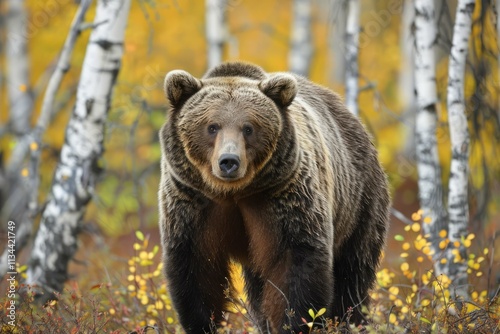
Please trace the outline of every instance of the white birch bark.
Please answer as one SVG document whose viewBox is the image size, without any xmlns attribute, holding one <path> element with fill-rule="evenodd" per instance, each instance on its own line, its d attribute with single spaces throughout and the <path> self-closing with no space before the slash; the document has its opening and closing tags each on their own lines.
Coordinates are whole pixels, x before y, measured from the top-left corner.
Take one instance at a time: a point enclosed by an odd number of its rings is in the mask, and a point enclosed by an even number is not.
<svg viewBox="0 0 500 334">
<path fill-rule="evenodd" d="M 27 39 L 25 36 L 26 24 L 27 20 L 23 0 L 7 0 L 8 12 L 6 16 L 6 63 L 7 85 L 9 105 L 9 121 L 10 129 L 16 136 L 20 136 L 28 132 L 31 129 L 30 122 L 33 106 L 33 98 L 29 88 L 29 62 L 27 48 Z"/>
<path fill-rule="evenodd" d="M 226 0 L 206 0 L 206 28 L 207 50 L 207 65 L 209 69 L 218 65 L 222 62 L 223 54 L 223 48 L 227 33 L 225 25 L 225 12 Z"/>
<path fill-rule="evenodd" d="M 331 38 L 329 44 L 329 50 L 330 56 L 328 57 L 334 60 L 329 74 L 331 82 L 340 83 L 345 83 L 345 64 L 346 60 L 345 53 L 345 39 L 347 20 L 347 5 L 346 1 L 335 1 L 331 4 L 332 8 L 332 23 L 330 31 Z"/>
<path fill-rule="evenodd" d="M 55 98 L 65 73 L 69 70 L 71 55 L 80 32 L 80 27 L 92 0 L 83 0 L 80 5 L 74 18 L 56 67 L 48 83 L 39 117 L 35 128 L 20 139 L 12 152 L 12 156 L 7 167 L 7 177 L 8 197 L 2 208 L 2 219 L 16 221 L 16 243 L 15 247 L 17 255 L 24 248 L 31 236 L 34 219 L 38 210 L 38 192 L 39 176 L 38 171 L 40 155 L 41 139 L 53 114 Z M 21 177 L 20 172 L 22 163 L 28 152 L 31 151 L 28 177 Z M 0 258 L 0 278 L 7 272 L 7 261 L 8 249 L 5 249 Z"/>
<path fill-rule="evenodd" d="M 346 49 L 346 68 L 345 91 L 345 100 L 347 108 L 355 115 L 359 115 L 358 106 L 358 95 L 359 91 L 358 82 L 358 57 L 359 33 L 360 27 L 359 23 L 360 19 L 360 4 L 359 0 L 348 0 L 348 13 L 346 31 L 346 39 L 345 43 Z"/>
<path fill-rule="evenodd" d="M 311 0 L 293 0 L 293 14 L 291 32 L 291 44 L 289 56 L 289 67 L 290 71 L 305 77 L 309 76 L 312 54 L 311 14 Z"/>
<path fill-rule="evenodd" d="M 42 214 L 39 230 L 35 239 L 27 273 L 27 284 L 35 284 L 47 292 L 43 295 L 38 295 L 40 300 L 50 298 L 53 291 L 61 291 L 66 280 L 68 264 L 77 249 L 77 237 L 86 207 L 92 196 L 100 168 L 98 162 L 103 153 L 104 127 L 111 101 L 111 95 L 119 70 L 123 53 L 124 33 L 130 7 L 130 0 L 98 0 L 95 19 L 96 26 L 90 36 L 84 61 L 74 109 L 66 130 L 65 141 L 61 150 L 60 160 L 55 172 L 49 200 Z"/>
<path fill-rule="evenodd" d="M 416 119 L 416 150 L 420 207 L 423 211 L 423 216 L 431 220 L 423 225 L 423 229 L 431 244 L 431 249 L 433 253 L 434 267 L 437 275 L 444 273 L 448 275 L 448 264 L 441 264 L 442 251 L 439 247 L 440 240 L 439 231 L 447 228 L 447 214 L 443 204 L 443 191 L 441 179 L 441 173 L 436 134 L 437 120 L 436 105 L 438 101 L 436 83 L 436 64 L 434 47 L 437 39 L 437 30 L 434 0 L 415 0 L 415 90 L 418 109 Z"/>
<path fill-rule="evenodd" d="M 402 68 L 399 74 L 399 78 L 401 99 L 403 103 L 403 109 L 405 109 L 413 107 L 415 103 L 415 72 L 413 58 L 413 54 L 415 42 L 414 34 L 412 32 L 412 27 L 415 22 L 415 5 L 410 1 L 402 3 L 403 9 L 400 30 L 400 49 L 403 56 L 401 63 Z M 418 1 L 414 0 L 416 4 Z"/>
<path fill-rule="evenodd" d="M 454 262 L 455 257 L 451 252 L 454 246 L 449 250 L 448 259 L 450 263 L 451 276 L 454 280 L 457 294 L 463 297 L 467 296 L 467 267 L 466 250 L 462 243 L 462 238 L 466 237 L 469 218 L 468 199 L 469 144 L 470 142 L 467 118 L 465 113 L 464 84 L 465 70 L 469 38 L 471 33 L 472 15 L 476 0 L 459 0 L 458 3 L 454 28 L 448 75 L 447 102 L 452 154 L 450 173 L 448 203 L 449 225 L 449 237 L 451 246 L 456 242 L 460 243 L 459 251 L 462 261 Z"/>
</svg>

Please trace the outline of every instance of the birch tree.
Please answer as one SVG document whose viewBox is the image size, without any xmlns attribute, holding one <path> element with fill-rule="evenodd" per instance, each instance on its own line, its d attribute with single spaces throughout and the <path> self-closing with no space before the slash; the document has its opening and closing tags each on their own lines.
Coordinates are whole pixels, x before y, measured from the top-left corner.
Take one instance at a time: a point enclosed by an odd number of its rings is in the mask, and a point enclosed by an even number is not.
<svg viewBox="0 0 500 334">
<path fill-rule="evenodd" d="M 449 226 L 449 238 L 451 246 L 447 253 L 447 259 L 450 267 L 451 275 L 455 280 L 456 294 L 463 297 L 467 295 L 467 270 L 466 251 L 461 240 L 466 236 L 469 218 L 468 197 L 469 145 L 470 141 L 467 118 L 465 113 L 464 84 L 465 70 L 468 46 L 472 23 L 472 15 L 475 5 L 475 0 L 459 0 L 456 14 L 448 73 L 447 101 L 452 157 L 450 171 L 448 202 Z"/>
<path fill-rule="evenodd" d="M 345 48 L 345 39 L 347 19 L 347 5 L 346 1 L 334 1 L 331 5 L 332 25 L 330 31 L 329 48 L 330 52 L 329 58 L 333 59 L 333 65 L 330 71 L 330 80 L 337 83 L 344 83 L 345 77 L 345 61 L 346 61 L 344 52 Z"/>
<path fill-rule="evenodd" d="M 223 54 L 223 47 L 226 40 L 227 34 L 225 22 L 225 0 L 206 0 L 206 27 L 207 53 L 207 65 L 209 69 L 216 66 L 222 62 Z"/>
<path fill-rule="evenodd" d="M 346 67 L 345 90 L 345 99 L 346 105 L 351 112 L 356 115 L 359 115 L 358 106 L 358 59 L 360 20 L 360 4 L 359 0 L 348 0 L 348 13 L 345 40 L 346 54 Z"/>
<path fill-rule="evenodd" d="M 95 25 L 89 40 L 83 65 L 74 109 L 66 130 L 65 141 L 61 150 L 60 159 L 55 171 L 50 197 L 42 214 L 40 225 L 31 254 L 27 274 L 27 284 L 36 285 L 46 292 L 43 296 L 38 293 L 38 298 L 43 301 L 52 297 L 54 291 L 61 291 L 67 278 L 68 263 L 77 249 L 77 237 L 87 204 L 93 195 L 96 182 L 100 170 L 99 161 L 103 152 L 104 126 L 110 106 L 112 90 L 118 74 L 123 53 L 124 33 L 130 7 L 130 0 L 98 0 L 94 21 Z"/>
<path fill-rule="evenodd" d="M 400 87 L 399 91 L 401 95 L 401 99 L 403 102 L 403 109 L 412 109 L 415 104 L 415 74 L 413 54 L 415 42 L 414 35 L 412 32 L 412 27 L 414 27 L 415 13 L 415 5 L 411 2 L 405 2 L 401 5 L 403 6 L 402 13 L 400 31 L 400 51 L 403 56 L 402 61 L 402 68 L 399 74 L 399 79 L 398 79 Z"/>
<path fill-rule="evenodd" d="M 423 227 L 425 235 L 429 235 L 436 274 L 447 273 L 447 265 L 441 262 L 442 252 L 439 246 L 440 241 L 439 232 L 447 229 L 447 214 L 443 204 L 443 191 L 441 179 L 441 171 L 436 136 L 437 120 L 436 105 L 438 101 L 436 83 L 436 66 L 434 46 L 437 40 L 437 30 L 434 0 L 415 0 L 415 91 L 417 100 L 416 133 L 416 151 L 420 207 L 423 211 L 424 221 Z"/>
<path fill-rule="evenodd" d="M 291 72 L 307 77 L 309 73 L 311 63 L 312 53 L 311 14 L 311 0 L 293 0 L 293 14 L 291 34 L 291 46 L 289 56 L 289 68 Z"/>
<path fill-rule="evenodd" d="M 7 0 L 8 12 L 6 16 L 6 63 L 7 85 L 9 105 L 9 115 L 10 129 L 16 136 L 20 136 L 29 131 L 31 127 L 30 122 L 33 106 L 33 98 L 29 88 L 29 62 L 27 49 L 26 26 L 26 14 L 23 0 Z"/>
</svg>

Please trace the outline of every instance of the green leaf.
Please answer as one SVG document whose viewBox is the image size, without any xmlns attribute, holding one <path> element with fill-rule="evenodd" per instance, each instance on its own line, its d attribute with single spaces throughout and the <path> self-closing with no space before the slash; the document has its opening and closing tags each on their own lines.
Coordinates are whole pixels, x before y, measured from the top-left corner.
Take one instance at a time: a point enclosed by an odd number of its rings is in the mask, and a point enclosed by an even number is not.
<svg viewBox="0 0 500 334">
<path fill-rule="evenodd" d="M 313 318 L 315 318 L 314 310 L 313 309 L 309 309 L 309 315 Z"/>
<path fill-rule="evenodd" d="M 144 239 L 144 234 L 139 230 L 138 229 L 135 233 L 138 240 L 143 241 Z"/>
<path fill-rule="evenodd" d="M 326 312 L 326 308 L 322 308 L 317 312 L 316 317 L 318 317 L 322 315 Z"/>
<path fill-rule="evenodd" d="M 152 252 L 153 252 L 154 255 L 156 255 L 159 249 L 159 246 L 157 245 L 155 245 Z"/>
<path fill-rule="evenodd" d="M 431 324 L 431 322 L 427 319 L 423 317 L 420 317 L 420 319 L 421 321 L 426 323 Z"/>
<path fill-rule="evenodd" d="M 398 234 L 399 235 L 395 235 L 394 238 L 396 241 L 404 241 L 404 237 L 403 236 Z"/>
</svg>

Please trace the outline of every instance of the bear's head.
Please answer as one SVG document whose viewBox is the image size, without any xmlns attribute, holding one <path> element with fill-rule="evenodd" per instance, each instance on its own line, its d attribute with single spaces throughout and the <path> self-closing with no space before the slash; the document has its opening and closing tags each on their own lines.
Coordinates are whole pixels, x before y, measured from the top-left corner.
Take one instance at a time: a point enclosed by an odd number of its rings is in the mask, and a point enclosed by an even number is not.
<svg viewBox="0 0 500 334">
<path fill-rule="evenodd" d="M 176 132 L 176 139 L 182 143 L 183 154 L 199 173 L 204 182 L 212 191 L 230 193 L 247 187 L 272 157 L 283 129 L 284 114 L 297 94 L 297 81 L 291 74 L 279 73 L 270 75 L 255 70 L 248 75 L 242 72 L 232 71 L 230 67 L 217 71 L 212 71 L 201 80 L 182 70 L 175 70 L 168 73 L 165 79 L 165 93 L 170 105 L 168 121 L 171 123 L 168 131 Z M 233 65 L 237 69 L 249 65 Z"/>
</svg>

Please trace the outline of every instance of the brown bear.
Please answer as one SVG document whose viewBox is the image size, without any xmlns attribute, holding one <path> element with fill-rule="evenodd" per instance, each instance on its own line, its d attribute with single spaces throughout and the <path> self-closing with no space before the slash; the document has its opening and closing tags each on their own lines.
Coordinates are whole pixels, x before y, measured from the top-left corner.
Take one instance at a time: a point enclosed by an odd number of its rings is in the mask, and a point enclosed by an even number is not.
<svg viewBox="0 0 500 334">
<path fill-rule="evenodd" d="M 258 66 L 236 62 L 221 64 L 199 79 L 178 69 L 167 74 L 164 88 L 169 104 L 166 122 L 160 131 L 162 153 L 159 204 L 164 264 L 170 295 L 181 324 L 187 333 L 205 333 L 221 321 L 228 302 L 225 292 L 230 275 L 229 263 L 234 260 L 242 264 L 250 311 L 262 332 L 301 332 L 307 328 L 301 318 L 309 319 L 308 310 L 327 309 L 325 317 L 350 317 L 356 324 L 363 321 L 362 306 L 369 303 L 368 291 L 374 283 L 388 225 L 389 194 L 386 179 L 369 136 L 357 118 L 347 110 L 338 95 L 299 76 L 287 73 L 266 73 Z"/>
</svg>

